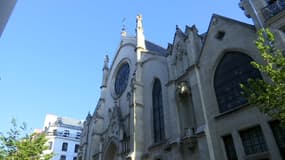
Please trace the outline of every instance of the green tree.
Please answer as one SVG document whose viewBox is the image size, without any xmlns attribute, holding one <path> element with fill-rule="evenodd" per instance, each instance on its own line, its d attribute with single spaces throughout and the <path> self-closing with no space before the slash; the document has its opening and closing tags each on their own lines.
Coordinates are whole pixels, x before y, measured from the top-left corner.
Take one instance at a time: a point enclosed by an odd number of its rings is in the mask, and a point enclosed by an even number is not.
<svg viewBox="0 0 285 160">
<path fill-rule="evenodd" d="M 283 54 L 280 50 L 276 48 L 274 35 L 272 33 L 269 29 L 263 29 L 258 32 L 258 37 L 255 43 L 265 63 L 258 63 L 253 61 L 252 65 L 260 71 L 264 76 L 266 80 L 260 79 L 249 79 L 247 84 L 241 84 L 241 88 L 243 89 L 245 95 L 248 99 L 249 103 L 258 106 L 261 111 L 267 115 L 268 115 L 274 119 L 280 120 L 281 123 L 285 124 L 285 58 Z"/>
<path fill-rule="evenodd" d="M 24 123 L 20 126 L 18 126 L 15 119 L 12 119 L 11 124 L 12 122 L 12 127 L 5 136 L 3 133 L 0 133 L 0 160 L 32 160 L 49 160 L 52 158 L 53 154 L 47 154 L 43 155 L 43 150 L 45 150 L 49 148 L 46 144 L 47 140 L 45 136 L 45 133 L 35 133 L 29 134 L 25 133 L 26 131 L 26 124 Z"/>
</svg>

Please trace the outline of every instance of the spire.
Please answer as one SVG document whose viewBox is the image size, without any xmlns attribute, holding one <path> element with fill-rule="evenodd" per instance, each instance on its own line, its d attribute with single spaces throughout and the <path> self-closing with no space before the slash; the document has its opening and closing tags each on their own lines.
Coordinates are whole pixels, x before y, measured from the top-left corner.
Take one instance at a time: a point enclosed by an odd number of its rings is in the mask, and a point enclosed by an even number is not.
<svg viewBox="0 0 285 160">
<path fill-rule="evenodd" d="M 125 22 L 126 18 L 123 18 L 122 22 L 122 26 L 121 35 L 122 37 L 126 37 L 127 35 Z"/>
<path fill-rule="evenodd" d="M 145 44 L 145 40 L 143 31 L 142 20 L 142 16 L 140 13 L 136 18 L 136 31 L 137 45 L 137 49 L 145 50 L 146 49 Z"/>
<path fill-rule="evenodd" d="M 107 55 L 105 55 L 104 62 L 104 68 L 102 69 L 108 69 L 109 63 L 109 56 Z"/>
<path fill-rule="evenodd" d="M 90 112 L 89 110 L 87 117 L 86 116 L 86 121 L 89 121 L 91 118 L 92 117 Z"/>
<path fill-rule="evenodd" d="M 102 83 L 100 88 L 102 89 L 102 88 L 107 86 L 107 81 L 109 73 L 109 56 L 107 55 L 105 55 L 104 62 L 103 72 L 103 76 Z"/>
</svg>

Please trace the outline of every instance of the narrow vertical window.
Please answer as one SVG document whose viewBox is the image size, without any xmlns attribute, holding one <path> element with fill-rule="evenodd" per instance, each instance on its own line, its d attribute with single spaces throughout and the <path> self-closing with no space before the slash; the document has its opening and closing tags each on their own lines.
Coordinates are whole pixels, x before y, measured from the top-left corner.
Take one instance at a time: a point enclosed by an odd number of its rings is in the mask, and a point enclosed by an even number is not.
<svg viewBox="0 0 285 160">
<path fill-rule="evenodd" d="M 80 144 L 75 144 L 74 152 L 77 153 L 78 153 L 79 145 Z"/>
<path fill-rule="evenodd" d="M 233 139 L 231 135 L 226 135 L 228 136 L 223 136 L 223 140 L 224 144 L 227 157 L 228 160 L 238 160 L 234 144 Z"/>
<path fill-rule="evenodd" d="M 161 82 L 157 79 L 155 79 L 152 92 L 153 111 L 153 123 L 154 137 L 154 141 L 155 143 L 160 141 L 164 139 L 165 138 L 164 127 L 164 123 L 163 108 L 162 93 Z"/>
<path fill-rule="evenodd" d="M 64 142 L 63 144 L 62 142 L 62 151 L 67 151 L 68 147 L 68 143 Z"/>
<path fill-rule="evenodd" d="M 284 160 L 285 158 L 285 127 L 283 126 L 281 126 L 280 122 L 276 121 L 272 121 L 274 122 L 270 122 L 270 125 L 275 139 L 278 145 L 279 150 L 281 155 Z"/>
</svg>

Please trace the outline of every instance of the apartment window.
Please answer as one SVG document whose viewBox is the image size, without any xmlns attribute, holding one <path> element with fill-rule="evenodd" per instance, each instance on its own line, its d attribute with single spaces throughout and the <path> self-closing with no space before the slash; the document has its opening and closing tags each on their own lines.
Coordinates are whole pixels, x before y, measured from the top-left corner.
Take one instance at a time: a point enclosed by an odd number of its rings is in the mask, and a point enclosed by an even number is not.
<svg viewBox="0 0 285 160">
<path fill-rule="evenodd" d="M 285 158 L 285 128 L 284 126 L 280 126 L 280 125 L 279 121 L 272 121 L 274 122 L 270 122 L 270 124 L 274 137 L 276 141 L 281 155 L 284 160 Z"/>
<path fill-rule="evenodd" d="M 267 151 L 267 147 L 260 126 L 257 126 L 246 130 L 240 131 L 240 137 L 241 137 L 244 149 L 244 150 L 246 154 L 247 155 L 264 152 Z"/>
<path fill-rule="evenodd" d="M 64 130 L 63 135 L 64 137 L 68 137 L 70 134 L 69 130 Z"/>
<path fill-rule="evenodd" d="M 56 136 L 57 134 L 57 129 L 54 129 L 53 131 L 53 135 Z"/>
<path fill-rule="evenodd" d="M 78 153 L 79 145 L 80 144 L 75 144 L 74 152 L 77 153 Z"/>
<path fill-rule="evenodd" d="M 234 144 L 233 139 L 231 135 L 225 135 L 227 136 L 223 136 L 223 140 L 224 144 L 227 157 L 228 160 L 238 160 Z"/>
<path fill-rule="evenodd" d="M 64 142 L 62 145 L 62 151 L 67 151 L 68 147 L 68 143 Z"/>
<path fill-rule="evenodd" d="M 66 156 L 65 155 L 61 155 L 60 158 L 60 160 L 66 160 Z"/>
<path fill-rule="evenodd" d="M 164 127 L 164 123 L 163 108 L 162 93 L 161 82 L 157 79 L 155 79 L 152 92 L 153 108 L 153 120 L 154 138 L 154 142 L 158 142 L 164 139 L 165 138 Z"/>
<path fill-rule="evenodd" d="M 75 136 L 76 139 L 80 139 L 81 133 L 80 132 L 76 132 L 76 138 Z"/>
<path fill-rule="evenodd" d="M 54 142 L 50 141 L 48 143 L 48 150 L 52 150 L 52 147 L 53 143 Z"/>
<path fill-rule="evenodd" d="M 220 112 L 224 112 L 247 103 L 247 99 L 241 95 L 242 90 L 240 87 L 240 83 L 246 84 L 249 78 L 254 79 L 261 79 L 260 72 L 256 69 L 250 64 L 253 60 L 245 54 L 238 52 L 229 52 L 224 55 L 216 69 L 214 79 L 214 86 L 218 104 Z"/>
</svg>

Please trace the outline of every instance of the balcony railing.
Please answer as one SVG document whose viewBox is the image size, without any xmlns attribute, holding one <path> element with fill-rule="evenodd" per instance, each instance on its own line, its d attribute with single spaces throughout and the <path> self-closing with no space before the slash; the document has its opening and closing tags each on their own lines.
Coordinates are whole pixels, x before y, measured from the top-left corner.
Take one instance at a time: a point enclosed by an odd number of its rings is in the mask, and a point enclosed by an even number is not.
<svg viewBox="0 0 285 160">
<path fill-rule="evenodd" d="M 267 6 L 262 9 L 262 13 L 265 20 L 265 21 L 271 18 L 279 13 L 284 10 L 285 10 L 285 0 L 276 0 L 275 2 Z"/>
<path fill-rule="evenodd" d="M 47 132 L 47 136 L 51 136 L 66 137 L 76 139 L 80 139 L 80 134 L 75 134 L 60 132 Z"/>
</svg>

